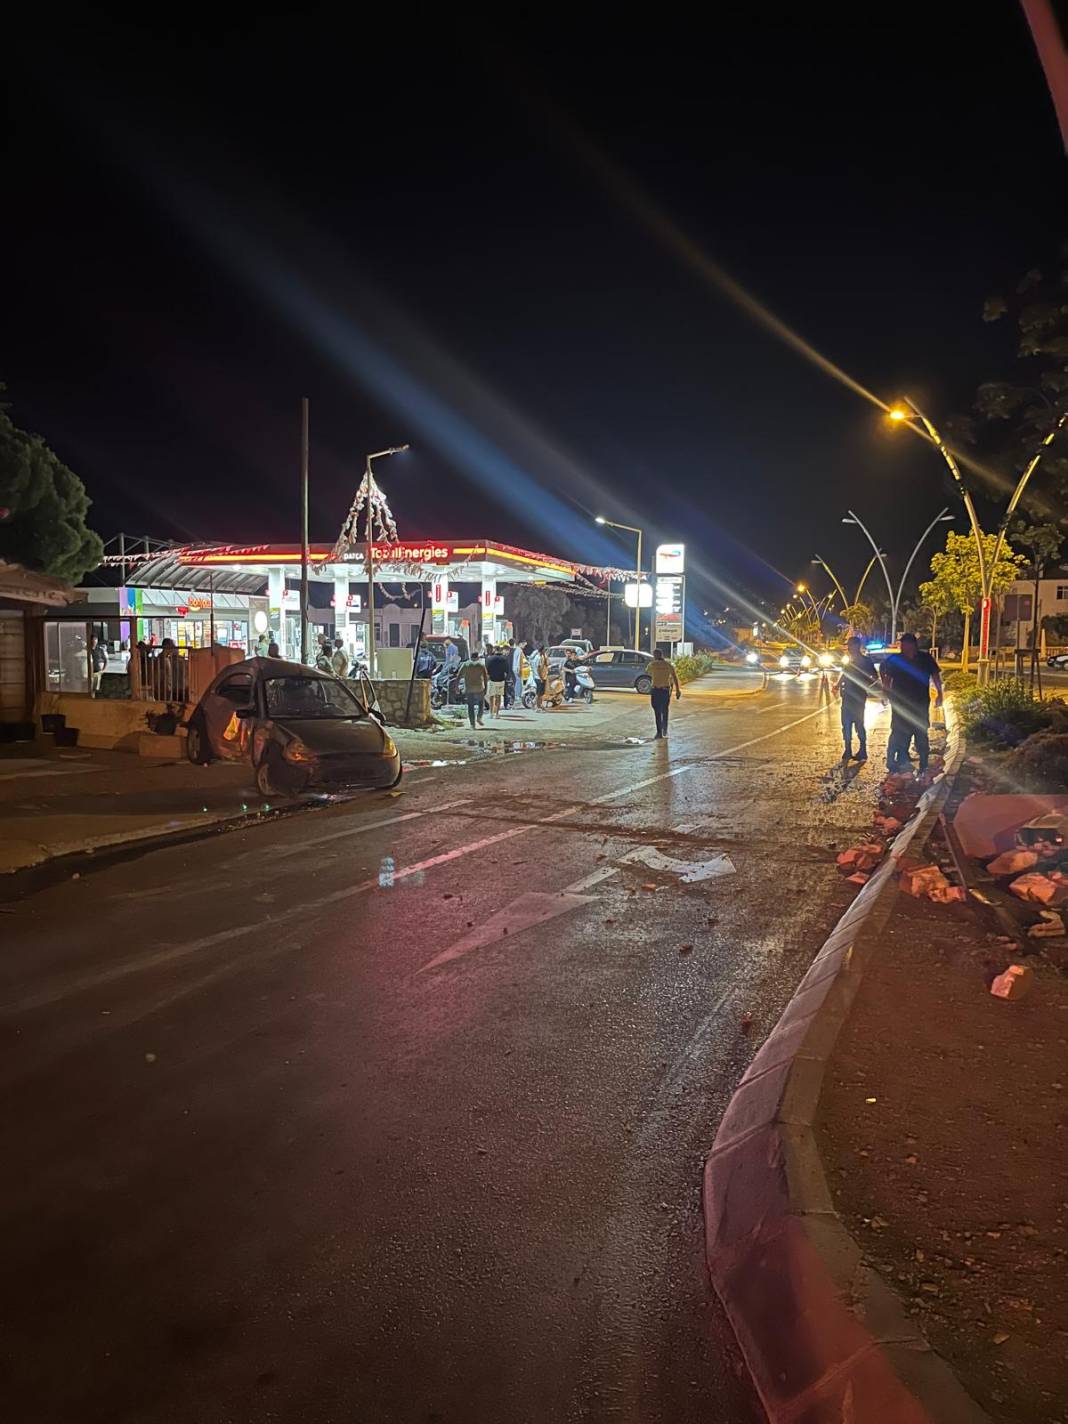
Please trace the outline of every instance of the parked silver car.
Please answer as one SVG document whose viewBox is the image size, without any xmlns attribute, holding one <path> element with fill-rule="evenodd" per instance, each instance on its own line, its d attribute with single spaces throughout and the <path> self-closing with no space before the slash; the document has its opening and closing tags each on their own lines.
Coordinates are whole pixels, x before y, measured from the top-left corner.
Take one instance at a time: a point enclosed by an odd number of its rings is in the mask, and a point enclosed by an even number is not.
<svg viewBox="0 0 1068 1424">
<path fill-rule="evenodd" d="M 247 761 L 253 767 L 257 789 L 264 795 L 297 794 L 309 789 L 349 786 L 394 787 L 403 772 L 399 752 L 375 707 L 369 682 L 353 687 L 331 675 L 302 664 L 257 657 L 230 665 L 217 675 L 188 719 L 186 745 L 188 760 L 201 766 L 214 760 Z"/>
</svg>

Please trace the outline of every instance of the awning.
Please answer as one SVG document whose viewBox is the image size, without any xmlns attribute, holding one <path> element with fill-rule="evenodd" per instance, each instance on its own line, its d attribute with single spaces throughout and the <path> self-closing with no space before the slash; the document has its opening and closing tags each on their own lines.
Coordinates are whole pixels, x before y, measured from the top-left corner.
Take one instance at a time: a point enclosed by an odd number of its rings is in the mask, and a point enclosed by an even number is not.
<svg viewBox="0 0 1068 1424">
<path fill-rule="evenodd" d="M 0 599 L 51 607 L 61 608 L 77 600 L 80 595 L 66 584 L 49 576 L 29 571 L 19 565 L 0 561 Z"/>
</svg>

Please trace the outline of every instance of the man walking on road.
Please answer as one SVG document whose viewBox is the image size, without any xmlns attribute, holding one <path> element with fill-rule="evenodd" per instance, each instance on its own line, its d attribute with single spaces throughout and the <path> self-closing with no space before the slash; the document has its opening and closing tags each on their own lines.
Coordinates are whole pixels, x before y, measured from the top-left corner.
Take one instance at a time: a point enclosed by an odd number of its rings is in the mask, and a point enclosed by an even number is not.
<svg viewBox="0 0 1068 1424">
<path fill-rule="evenodd" d="M 664 739 L 667 735 L 671 693 L 674 688 L 676 700 L 681 697 L 681 687 L 673 664 L 665 658 L 661 650 L 657 649 L 653 654 L 653 658 L 646 670 L 652 684 L 650 698 L 656 722 L 656 739 Z"/>
<path fill-rule="evenodd" d="M 915 634 L 907 633 L 900 638 L 900 652 L 887 657 L 881 664 L 881 680 L 890 700 L 892 715 L 887 751 L 887 762 L 890 772 L 911 771 L 910 744 L 914 738 L 919 762 L 918 775 L 922 776 L 927 770 L 929 755 L 928 729 L 930 712 L 930 688 L 933 682 L 936 693 L 936 706 L 942 706 L 943 696 L 940 669 L 929 653 L 919 650 Z"/>
<path fill-rule="evenodd" d="M 491 648 L 486 660 L 487 690 L 490 715 L 497 718 L 500 714 L 507 680 L 510 670 L 509 661 L 502 648 Z"/>
<path fill-rule="evenodd" d="M 855 726 L 858 741 L 857 762 L 867 761 L 866 734 L 864 716 L 868 692 L 877 684 L 878 676 L 874 662 L 867 654 L 863 640 L 854 635 L 847 640 L 848 660 L 844 663 L 835 688 L 836 695 L 841 699 L 841 721 L 844 747 L 842 761 L 846 764 L 852 757 L 852 735 Z"/>
<path fill-rule="evenodd" d="M 460 665 L 458 675 L 464 694 L 471 728 L 484 726 L 483 717 L 484 702 L 488 681 L 485 666 L 477 652 Z"/>
</svg>

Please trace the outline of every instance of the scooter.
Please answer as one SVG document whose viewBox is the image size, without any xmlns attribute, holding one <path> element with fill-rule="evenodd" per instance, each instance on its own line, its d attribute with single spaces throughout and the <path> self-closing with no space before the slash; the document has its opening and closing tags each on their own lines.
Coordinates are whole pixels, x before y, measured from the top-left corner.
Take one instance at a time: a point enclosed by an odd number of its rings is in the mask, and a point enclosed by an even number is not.
<svg viewBox="0 0 1068 1424">
<path fill-rule="evenodd" d="M 550 671 L 546 681 L 541 706 L 545 709 L 561 705 L 565 700 L 565 683 L 561 672 Z M 525 683 L 522 698 L 523 706 L 528 709 L 537 707 L 537 687 L 533 677 L 529 676 Z"/>
<path fill-rule="evenodd" d="M 592 703 L 595 684 L 588 669 L 580 666 L 571 669 L 575 685 L 573 690 L 569 693 L 565 692 L 565 700 L 569 702 L 581 701 L 587 704 Z M 565 688 L 566 686 L 566 672 L 565 674 Z"/>
</svg>

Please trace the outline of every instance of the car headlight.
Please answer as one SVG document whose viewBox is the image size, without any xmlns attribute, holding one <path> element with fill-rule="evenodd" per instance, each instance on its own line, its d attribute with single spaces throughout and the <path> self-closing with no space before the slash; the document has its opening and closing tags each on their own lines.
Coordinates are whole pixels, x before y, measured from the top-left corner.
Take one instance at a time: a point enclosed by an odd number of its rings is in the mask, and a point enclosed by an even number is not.
<svg viewBox="0 0 1068 1424">
<path fill-rule="evenodd" d="M 750 664 L 756 664 L 758 661 L 758 655 L 754 652 L 750 652 L 746 654 L 746 662 Z"/>
<path fill-rule="evenodd" d="M 811 666 L 812 660 L 808 654 L 805 654 L 801 659 L 801 666 L 807 668 Z"/>
<path fill-rule="evenodd" d="M 820 666 L 825 668 L 833 666 L 834 661 L 831 655 L 827 653 L 822 653 L 819 658 L 819 662 Z"/>
<path fill-rule="evenodd" d="M 782 655 L 779 660 L 779 667 L 786 669 L 789 665 L 789 659 L 786 655 Z"/>
<path fill-rule="evenodd" d="M 306 763 L 313 760 L 314 756 L 310 749 L 298 737 L 292 737 L 283 750 L 283 756 L 286 761 L 297 763 Z"/>
<path fill-rule="evenodd" d="M 849 664 L 850 660 L 849 656 L 846 654 L 841 657 L 841 663 L 843 667 Z"/>
<path fill-rule="evenodd" d="M 391 758 L 397 754 L 397 749 L 396 745 L 391 737 L 386 735 L 381 755 L 385 757 Z"/>
</svg>

